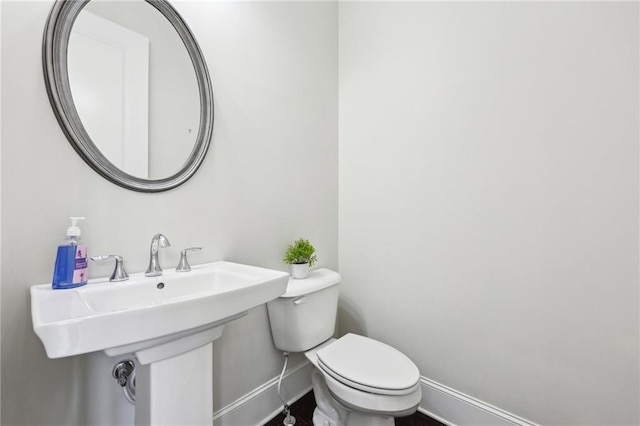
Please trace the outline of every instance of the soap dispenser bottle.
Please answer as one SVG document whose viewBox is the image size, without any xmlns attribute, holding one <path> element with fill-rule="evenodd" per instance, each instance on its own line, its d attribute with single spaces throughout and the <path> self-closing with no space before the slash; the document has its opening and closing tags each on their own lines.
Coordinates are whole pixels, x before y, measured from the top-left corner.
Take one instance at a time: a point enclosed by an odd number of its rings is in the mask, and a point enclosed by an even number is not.
<svg viewBox="0 0 640 426">
<path fill-rule="evenodd" d="M 66 289 L 78 287 L 87 284 L 88 279 L 87 264 L 87 247 L 81 241 L 81 230 L 77 225 L 77 221 L 85 219 L 84 217 L 71 217 L 71 226 L 67 229 L 66 238 L 63 243 L 58 246 L 52 284 L 53 289 Z"/>
</svg>

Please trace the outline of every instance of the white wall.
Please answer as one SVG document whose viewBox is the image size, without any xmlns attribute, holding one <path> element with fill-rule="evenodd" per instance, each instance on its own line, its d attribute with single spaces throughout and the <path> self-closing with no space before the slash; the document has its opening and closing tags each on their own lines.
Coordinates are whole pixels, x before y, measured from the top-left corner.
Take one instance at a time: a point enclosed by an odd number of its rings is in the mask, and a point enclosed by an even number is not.
<svg viewBox="0 0 640 426">
<path fill-rule="evenodd" d="M 339 250 L 340 270 L 344 279 L 341 313 L 342 332 L 354 328 L 398 347 L 416 361 L 423 375 L 542 425 L 635 425 L 639 424 L 638 357 L 639 331 L 638 292 L 638 58 L 638 3 L 553 2 L 346 2 L 339 5 Z"/>
<path fill-rule="evenodd" d="M 161 264 L 167 268 L 175 265 L 181 247 L 203 245 L 204 251 L 192 254 L 192 264 L 223 259 L 286 270 L 280 259 L 287 244 L 301 235 L 312 240 L 318 249 L 319 266 L 337 268 L 337 5 L 330 3 L 177 2 L 177 6 L 200 43 L 211 71 L 216 111 L 213 145 L 202 167 L 191 181 L 176 189 L 162 194 L 142 194 L 121 189 L 98 176 L 76 155 L 57 124 L 47 98 L 41 68 L 41 36 L 52 1 L 1 2 L 2 12 L 2 333 L 2 425 L 86 424 L 85 402 L 93 397 L 82 373 L 90 362 L 87 357 L 53 360 L 47 359 L 42 346 L 32 330 L 28 291 L 31 285 L 50 281 L 56 246 L 64 236 L 69 215 L 86 215 L 82 233 L 93 255 L 111 253 L 124 255 L 129 272 L 141 271 L 147 266 L 149 241 L 155 232 L 165 232 L 173 246 L 161 252 Z M 248 316 L 229 324 L 222 338 L 214 343 L 214 409 L 218 409 L 279 374 L 282 358 L 272 345 L 265 307 L 253 309 Z M 90 265 L 92 277 L 110 274 L 110 265 Z"/>
</svg>

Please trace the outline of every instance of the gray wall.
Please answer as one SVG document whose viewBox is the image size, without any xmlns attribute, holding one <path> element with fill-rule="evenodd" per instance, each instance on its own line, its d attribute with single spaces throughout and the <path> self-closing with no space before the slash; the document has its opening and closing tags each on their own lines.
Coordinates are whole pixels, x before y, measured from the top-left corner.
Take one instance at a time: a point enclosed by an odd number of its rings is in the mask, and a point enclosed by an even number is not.
<svg viewBox="0 0 640 426">
<path fill-rule="evenodd" d="M 638 425 L 638 362 L 638 124 L 638 4 L 609 2 L 518 2 L 426 3 L 345 2 L 339 5 L 339 172 L 340 270 L 343 276 L 342 330 L 357 329 L 399 348 L 415 360 L 424 376 L 536 422 L 552 425 Z"/>
<path fill-rule="evenodd" d="M 161 194 L 141 194 L 121 189 L 98 176 L 75 154 L 59 127 L 49 106 L 41 70 L 41 36 L 52 1 L 1 2 L 2 10 L 2 340 L 2 425 L 69 425 L 86 423 L 85 405 L 91 386 L 82 380 L 88 357 L 49 360 L 32 329 L 28 290 L 31 285 L 50 281 L 57 243 L 63 239 L 69 215 L 86 215 L 82 234 L 92 254 L 117 253 L 123 255 L 131 273 L 146 268 L 150 238 L 158 231 L 167 234 L 173 246 L 161 252 L 161 264 L 172 268 L 182 247 L 200 245 L 205 249 L 191 257 L 192 264 L 223 259 L 285 270 L 280 258 L 288 243 L 302 235 L 317 246 L 320 266 L 337 268 L 337 11 L 336 3 L 274 3 L 180 2 L 176 5 L 199 41 L 211 71 L 216 107 L 214 138 L 210 153 L 196 176 L 180 188 Z M 214 343 L 214 409 L 218 409 L 279 374 L 282 358 L 273 346 L 264 306 L 228 326 L 223 337 Z M 109 265 L 90 265 L 93 277 L 109 275 Z"/>
</svg>

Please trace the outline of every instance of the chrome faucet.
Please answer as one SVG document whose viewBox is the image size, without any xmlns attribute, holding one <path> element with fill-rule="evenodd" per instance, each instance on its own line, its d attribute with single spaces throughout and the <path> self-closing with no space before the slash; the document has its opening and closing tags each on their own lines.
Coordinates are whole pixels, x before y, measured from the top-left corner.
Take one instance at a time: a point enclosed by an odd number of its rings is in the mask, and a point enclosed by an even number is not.
<svg viewBox="0 0 640 426">
<path fill-rule="evenodd" d="M 167 247 L 170 246 L 170 242 L 165 235 L 159 233 L 152 238 L 150 250 L 150 259 L 148 268 L 145 272 L 145 276 L 157 276 L 162 274 L 162 269 L 159 264 L 158 255 L 159 248 Z"/>
<path fill-rule="evenodd" d="M 187 258 L 187 252 L 190 251 L 199 251 L 203 248 L 199 247 L 191 247 L 189 248 L 183 249 L 181 252 L 181 256 L 178 264 L 176 268 L 176 272 L 187 272 L 191 270 L 191 266 L 189 264 Z"/>
<path fill-rule="evenodd" d="M 109 281 L 116 282 L 125 281 L 129 279 L 129 276 L 126 271 L 123 264 L 123 257 L 118 255 L 103 255 L 99 256 L 90 257 L 92 261 L 101 261 L 109 259 L 115 259 L 115 267 Z"/>
</svg>

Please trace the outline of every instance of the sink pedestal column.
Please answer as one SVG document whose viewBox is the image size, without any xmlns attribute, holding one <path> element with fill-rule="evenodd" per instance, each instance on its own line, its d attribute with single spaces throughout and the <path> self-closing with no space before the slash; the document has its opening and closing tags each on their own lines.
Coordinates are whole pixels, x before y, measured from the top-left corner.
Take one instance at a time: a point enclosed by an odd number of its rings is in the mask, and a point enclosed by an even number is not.
<svg viewBox="0 0 640 426">
<path fill-rule="evenodd" d="M 196 426 L 213 424 L 213 401 L 212 341 L 222 335 L 223 325 L 183 340 L 206 340 L 207 342 L 185 352 L 172 356 L 170 349 L 175 343 L 154 348 L 149 351 L 141 351 L 136 354 L 140 365 L 136 369 L 136 393 L 135 426 L 190 425 Z M 168 355 L 169 357 L 157 359 Z"/>
<path fill-rule="evenodd" d="M 150 364 L 139 366 L 139 370 L 136 375 L 136 395 L 135 426 L 166 425 L 212 425 L 213 406 L 212 395 L 212 342 L 199 348 L 177 356 Z"/>
</svg>

